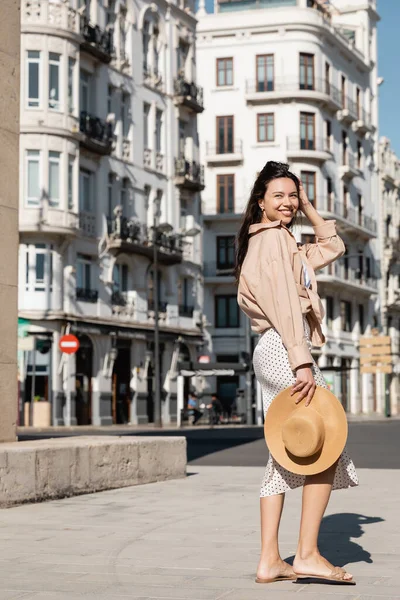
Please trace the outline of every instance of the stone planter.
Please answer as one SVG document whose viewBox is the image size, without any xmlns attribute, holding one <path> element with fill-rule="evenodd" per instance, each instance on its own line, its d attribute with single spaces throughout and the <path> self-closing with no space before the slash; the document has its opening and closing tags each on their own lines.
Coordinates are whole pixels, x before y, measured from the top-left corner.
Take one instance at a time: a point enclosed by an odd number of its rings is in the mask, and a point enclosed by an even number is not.
<svg viewBox="0 0 400 600">
<path fill-rule="evenodd" d="M 29 402 L 24 403 L 24 426 L 43 427 L 49 427 L 51 424 L 51 403 L 46 401 L 40 401 L 38 402 L 33 402 L 32 408 L 32 412 L 30 411 L 31 403 Z"/>
</svg>

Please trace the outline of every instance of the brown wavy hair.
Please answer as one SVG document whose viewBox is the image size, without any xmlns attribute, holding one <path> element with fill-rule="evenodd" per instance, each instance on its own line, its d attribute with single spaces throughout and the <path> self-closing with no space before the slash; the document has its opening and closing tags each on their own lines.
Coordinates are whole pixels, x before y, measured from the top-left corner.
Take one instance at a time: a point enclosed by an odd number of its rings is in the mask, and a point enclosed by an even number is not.
<svg viewBox="0 0 400 600">
<path fill-rule="evenodd" d="M 241 268 L 247 253 L 248 247 L 248 233 L 250 225 L 260 223 L 262 219 L 262 211 L 259 205 L 259 201 L 264 198 L 267 187 L 270 181 L 280 178 L 290 178 L 295 183 L 298 195 L 300 196 L 299 180 L 297 176 L 289 170 L 289 165 L 284 163 L 268 161 L 259 174 L 253 186 L 247 206 L 245 210 L 240 228 L 236 238 L 235 249 L 235 267 L 234 271 L 237 283 L 239 280 Z M 287 227 L 292 227 L 295 219 L 292 220 Z"/>
</svg>

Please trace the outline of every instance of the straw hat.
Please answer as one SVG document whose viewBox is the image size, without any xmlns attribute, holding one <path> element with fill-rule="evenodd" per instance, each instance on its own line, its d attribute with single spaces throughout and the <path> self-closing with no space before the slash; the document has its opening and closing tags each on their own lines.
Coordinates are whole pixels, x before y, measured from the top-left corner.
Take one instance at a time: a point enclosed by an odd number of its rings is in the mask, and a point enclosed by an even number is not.
<svg viewBox="0 0 400 600">
<path fill-rule="evenodd" d="M 318 385 L 310 405 L 306 408 L 304 400 L 298 404 L 294 403 L 298 394 L 290 395 L 292 388 L 288 388 L 279 393 L 272 402 L 266 415 L 264 429 L 267 445 L 272 456 L 282 467 L 296 474 L 305 475 L 313 475 L 324 471 L 334 464 L 341 454 L 346 444 L 348 429 L 346 414 L 340 402 L 332 392 Z"/>
</svg>

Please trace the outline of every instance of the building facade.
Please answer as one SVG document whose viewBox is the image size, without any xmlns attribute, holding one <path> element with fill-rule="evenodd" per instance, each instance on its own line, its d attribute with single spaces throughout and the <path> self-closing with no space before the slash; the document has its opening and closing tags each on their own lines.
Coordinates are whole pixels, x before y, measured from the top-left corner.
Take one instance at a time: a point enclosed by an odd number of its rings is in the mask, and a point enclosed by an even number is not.
<svg viewBox="0 0 400 600">
<path fill-rule="evenodd" d="M 382 324 L 384 332 L 391 337 L 393 360 L 393 372 L 389 379 L 391 413 L 396 415 L 399 411 L 400 395 L 400 161 L 391 147 L 389 138 L 381 138 L 379 142 L 380 207 L 381 215 L 380 224 L 381 254 L 382 258 L 380 287 L 382 314 Z"/>
<path fill-rule="evenodd" d="M 328 2 L 307 0 L 217 0 L 214 14 L 206 14 L 203 1 L 198 10 L 198 79 L 203 88 L 207 110 L 200 117 L 201 150 L 206 166 L 205 176 L 206 190 L 203 196 L 205 308 L 211 335 L 210 347 L 217 360 L 234 361 L 248 348 L 245 318 L 239 312 L 236 303 L 236 288 L 232 273 L 234 257 L 233 241 L 256 176 L 267 160 L 285 161 L 300 175 L 309 198 L 324 218 L 335 220 L 346 245 L 346 256 L 318 274 L 317 280 L 325 311 L 324 327 L 327 343 L 315 356 L 332 390 L 337 394 L 346 410 L 352 413 L 383 411 L 383 387 L 373 385 L 372 375 L 360 375 L 358 340 L 374 326 L 380 326 L 378 290 L 380 246 L 377 240 L 378 157 L 377 148 L 378 102 L 376 24 L 379 18 L 374 1 L 355 0 L 349 5 L 343 0 L 334 1 L 335 9 Z M 214 381 L 218 393 L 229 402 L 237 385 L 244 390 L 244 380 L 238 377 L 236 383 L 228 379 Z M 294 231 L 298 241 L 312 240 L 313 229 L 304 220 Z"/>
<path fill-rule="evenodd" d="M 145 423 L 154 420 L 154 280 L 158 282 L 162 408 L 164 423 L 176 420 L 176 390 L 175 365 L 178 352 L 188 359 L 195 357 L 203 338 L 203 292 L 201 272 L 200 197 L 204 177 L 199 161 L 197 115 L 203 111 L 202 91 L 196 84 L 194 1 L 177 0 L 153 2 L 125 0 L 21 0 L 21 90 L 19 312 L 25 334 L 37 336 L 38 351 L 20 351 L 21 402 L 35 398 L 51 402 L 53 424 L 78 424 Z M 80 351 L 68 358 L 59 352 L 60 335 L 73 332 L 80 340 Z M 153 269 L 154 243 L 157 248 L 158 273 Z"/>
</svg>

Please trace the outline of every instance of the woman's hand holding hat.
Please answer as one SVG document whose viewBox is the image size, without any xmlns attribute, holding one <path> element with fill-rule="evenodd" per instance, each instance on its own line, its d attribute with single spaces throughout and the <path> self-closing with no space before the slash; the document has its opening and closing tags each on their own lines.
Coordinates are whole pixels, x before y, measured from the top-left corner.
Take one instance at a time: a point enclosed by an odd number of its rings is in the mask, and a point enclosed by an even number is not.
<svg viewBox="0 0 400 600">
<path fill-rule="evenodd" d="M 296 381 L 292 388 L 291 392 L 291 396 L 298 392 L 299 394 L 295 402 L 297 404 L 306 398 L 305 406 L 309 406 L 310 403 L 314 395 L 316 389 L 316 385 L 312 371 L 311 367 L 307 366 L 299 367 L 296 371 Z"/>
</svg>

